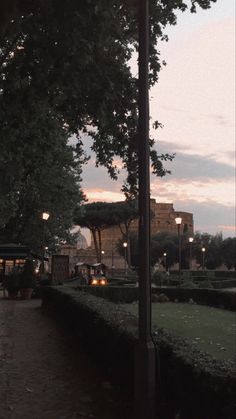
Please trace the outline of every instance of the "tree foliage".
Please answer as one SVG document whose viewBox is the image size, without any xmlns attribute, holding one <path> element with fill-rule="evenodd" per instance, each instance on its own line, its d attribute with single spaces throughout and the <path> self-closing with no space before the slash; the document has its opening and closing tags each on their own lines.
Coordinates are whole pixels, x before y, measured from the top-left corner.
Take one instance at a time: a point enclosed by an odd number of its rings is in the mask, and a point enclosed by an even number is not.
<svg viewBox="0 0 236 419">
<path fill-rule="evenodd" d="M 22 226 L 27 218 L 29 226 L 40 208 L 44 205 L 51 208 L 55 215 L 48 224 L 59 238 L 65 236 L 71 213 L 79 199 L 78 174 L 84 150 L 84 134 L 89 134 L 93 140 L 92 150 L 96 153 L 96 164 L 105 166 L 113 179 L 117 178 L 119 171 L 114 161 L 119 157 L 127 171 L 127 176 L 122 189 L 127 196 L 134 196 L 137 192 L 138 169 L 137 146 L 137 103 L 138 83 L 137 76 L 132 74 L 129 61 L 138 47 L 137 1 L 107 0 L 71 0 L 66 2 L 61 0 L 9 0 L 0 4 L 0 137 L 1 145 L 0 168 L 0 224 L 3 236 L 7 238 L 12 231 L 14 240 L 29 240 L 29 235 Z M 164 28 L 169 24 L 176 25 L 176 11 L 186 11 L 188 2 L 183 0 L 150 0 L 150 86 L 157 82 L 161 64 L 157 42 L 166 38 Z M 163 161 L 172 159 L 173 155 L 159 155 L 154 146 L 156 139 L 150 138 L 151 157 L 153 173 L 163 177 L 167 172 L 163 165 Z M 77 138 L 77 154 L 79 161 L 74 162 L 67 155 L 72 153 L 66 142 L 73 133 Z M 196 5 L 207 9 L 214 0 L 190 0 L 190 8 L 193 13 Z M 52 154 L 59 148 L 64 146 L 64 151 L 52 161 Z M 45 162 L 42 157 L 41 149 L 44 149 Z M 34 163 L 34 168 L 29 168 L 30 162 Z M 50 184 L 46 186 L 44 175 Z M 61 144 L 57 138 L 63 138 Z M 62 168 L 60 173 L 59 162 Z"/>
<path fill-rule="evenodd" d="M 57 123 L 50 118 L 48 120 L 41 114 L 41 124 L 34 126 L 33 120 L 29 138 L 19 135 L 18 139 L 4 137 L 2 140 L 3 148 L 0 158 L 2 172 L 6 177 L 6 182 L 0 183 L 4 187 L 8 187 L 7 182 L 12 182 L 13 187 L 8 189 L 15 194 L 14 207 L 10 208 L 11 202 L 8 198 L 7 188 L 6 195 L 1 196 L 1 202 L 6 204 L 1 210 L 1 219 L 0 238 L 1 242 L 11 242 L 28 244 L 37 250 L 44 245 L 56 246 L 59 242 L 70 238 L 70 228 L 73 221 L 74 208 L 84 198 L 80 189 L 80 157 L 71 146 L 67 145 L 67 139 L 63 131 Z M 41 214 L 45 210 L 51 213 L 45 230 L 42 223 Z M 15 169 L 10 171 L 9 165 Z M 45 128 L 45 123 L 51 126 Z"/>
<path fill-rule="evenodd" d="M 18 111 L 21 120 L 17 124 L 20 131 L 25 122 L 22 114 L 22 106 L 31 108 L 45 106 L 66 130 L 68 134 L 75 134 L 78 138 L 78 147 L 82 147 L 81 133 L 89 132 L 93 139 L 92 149 L 96 152 L 96 163 L 106 167 L 111 177 L 116 178 L 119 171 L 113 161 L 119 155 L 129 175 L 122 189 L 128 194 L 137 192 L 137 77 L 132 74 L 130 67 L 130 59 L 138 47 L 137 2 L 117 0 L 110 1 L 72 0 L 68 2 L 53 0 L 44 1 L 40 0 L 18 2 L 10 0 L 9 6 L 2 6 L 5 25 L 0 45 L 1 111 L 5 131 L 7 136 L 10 122 L 15 120 Z M 176 11 L 187 9 L 187 2 L 182 0 L 162 1 L 151 0 L 150 5 L 150 86 L 157 81 L 161 65 L 157 41 L 165 39 L 164 28 L 169 24 L 176 25 Z M 161 161 L 174 158 L 169 155 L 159 155 L 154 148 L 154 139 L 150 139 L 153 172 L 162 176 L 166 173 Z M 196 4 L 207 9 L 213 0 L 191 0 L 192 12 Z M 14 109 L 7 106 L 14 96 Z"/>
<path fill-rule="evenodd" d="M 232 268 L 236 269 L 236 239 L 235 237 L 233 238 L 228 238 L 223 241 L 221 247 L 221 254 L 223 262 L 228 269 L 232 269 Z"/>
<path fill-rule="evenodd" d="M 118 246 L 120 253 L 127 257 L 128 269 L 131 265 L 131 254 L 130 231 L 132 222 L 138 218 L 138 214 L 137 199 L 131 199 L 125 201 L 110 203 L 109 206 L 113 225 L 117 225 L 119 227 L 122 237 Z M 127 242 L 126 252 L 122 243 Z"/>
<path fill-rule="evenodd" d="M 205 247 L 204 262 L 206 269 L 216 269 L 224 264 L 229 269 L 236 269 L 236 238 L 229 238 L 223 239 L 221 234 L 212 235 L 208 233 L 203 233 L 195 232 L 191 255 L 196 262 L 198 266 L 201 270 L 203 262 L 203 255 L 202 248 Z M 170 232 L 161 232 L 151 237 L 150 248 L 150 265 L 153 266 L 157 263 L 164 265 L 166 264 L 167 269 L 177 263 L 179 259 L 179 244 L 178 235 Z M 182 269 L 188 269 L 191 267 L 190 254 L 190 246 L 187 235 L 183 235 L 181 238 L 181 265 Z M 137 234 L 130 234 L 131 260 L 131 265 L 138 266 L 139 262 L 138 247 L 138 239 Z M 124 251 L 120 242 L 119 248 L 119 252 L 123 257 Z M 166 253 L 166 261 L 164 258 L 164 253 Z"/>
<path fill-rule="evenodd" d="M 205 249 L 205 265 L 207 269 L 215 269 L 219 267 L 224 264 L 228 269 L 235 268 L 236 264 L 236 258 L 235 254 L 236 244 L 236 238 L 231 238 L 223 239 L 222 234 L 211 235 L 207 233 L 201 233 L 197 232 L 194 237 L 193 254 L 197 262 L 201 267 L 203 262 L 202 251 L 203 246 Z"/>
<path fill-rule="evenodd" d="M 106 229 L 113 225 L 114 225 L 114 221 L 111 216 L 110 208 L 110 204 L 105 202 L 95 202 L 93 203 L 89 203 L 79 207 L 75 212 L 74 220 L 75 224 L 79 225 L 81 227 L 85 227 L 89 229 L 92 235 L 93 240 L 97 258 L 97 262 L 101 262 L 102 242 L 101 238 L 101 234 L 102 230 Z"/>
<path fill-rule="evenodd" d="M 81 227 L 87 227 L 90 231 L 92 235 L 97 257 L 99 263 L 101 258 L 102 245 L 101 232 L 103 230 L 113 226 L 119 226 L 122 236 L 122 244 L 124 240 L 128 242 L 128 262 L 129 260 L 129 244 L 130 226 L 132 221 L 137 218 L 138 212 L 134 201 L 124 201 L 111 203 L 101 202 L 96 202 L 80 206 L 76 211 L 74 221 Z"/>
</svg>

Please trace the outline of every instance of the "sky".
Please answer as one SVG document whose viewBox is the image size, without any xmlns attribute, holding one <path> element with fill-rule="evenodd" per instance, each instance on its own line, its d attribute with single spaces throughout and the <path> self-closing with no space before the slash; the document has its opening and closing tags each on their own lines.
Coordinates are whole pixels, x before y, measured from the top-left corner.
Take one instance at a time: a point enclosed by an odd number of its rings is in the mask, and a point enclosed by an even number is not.
<svg viewBox="0 0 236 419">
<path fill-rule="evenodd" d="M 196 14 L 184 13 L 178 15 L 178 25 L 167 28 L 166 32 L 169 36 L 169 41 L 160 44 L 161 58 L 168 63 L 161 71 L 158 84 L 150 91 L 150 132 L 157 141 L 156 149 L 161 153 L 177 153 L 174 161 L 166 164 L 166 168 L 170 169 L 172 174 L 161 178 L 151 177 L 151 196 L 158 202 L 172 202 L 176 211 L 187 211 L 193 213 L 195 231 L 206 232 L 213 234 L 221 232 L 226 237 L 235 235 L 235 4 L 234 0 L 218 0 L 208 11 L 199 9 Z M 84 169 L 82 186 L 89 201 L 116 201 L 125 199 L 121 192 L 122 178 L 115 182 L 110 179 L 105 169 L 94 167 L 94 157 Z M 163 128 L 153 132 L 151 123 L 156 120 L 163 124 Z"/>
</svg>

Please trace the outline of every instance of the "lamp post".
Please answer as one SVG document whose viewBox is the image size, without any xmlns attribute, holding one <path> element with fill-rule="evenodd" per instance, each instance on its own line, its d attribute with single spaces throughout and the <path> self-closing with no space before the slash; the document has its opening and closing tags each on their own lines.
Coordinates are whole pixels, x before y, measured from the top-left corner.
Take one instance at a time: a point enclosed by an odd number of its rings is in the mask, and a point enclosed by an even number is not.
<svg viewBox="0 0 236 419">
<path fill-rule="evenodd" d="M 181 240 L 180 227 L 182 222 L 182 218 L 180 217 L 176 217 L 175 220 L 176 223 L 178 228 L 178 251 L 179 257 L 178 255 L 179 267 L 179 285 L 181 282 Z"/>
<path fill-rule="evenodd" d="M 164 266 L 166 272 L 167 270 L 167 263 L 166 256 L 167 258 L 167 253 L 163 253 L 164 259 Z"/>
<path fill-rule="evenodd" d="M 113 278 L 114 266 L 114 251 L 113 244 L 114 246 L 113 240 L 112 238 L 111 247 L 111 262 L 112 276 Z"/>
<path fill-rule="evenodd" d="M 124 264 L 125 275 L 127 275 L 127 248 L 128 244 L 127 242 L 123 242 L 124 252 L 125 266 Z"/>
<path fill-rule="evenodd" d="M 138 6 L 139 54 L 138 60 L 139 70 L 139 80 L 138 105 L 139 109 L 138 126 L 138 154 L 139 182 L 138 186 L 139 194 L 139 293 L 138 340 L 135 350 L 135 375 L 134 379 L 135 419 L 154 419 L 155 415 L 156 387 L 156 359 L 155 348 L 151 333 L 151 289 L 150 266 L 150 159 L 149 136 L 149 70 L 148 66 L 149 62 L 149 0 L 138 0 Z"/>
<path fill-rule="evenodd" d="M 41 271 L 43 275 L 45 271 L 44 259 L 45 253 L 45 226 L 46 220 L 47 222 L 50 216 L 50 213 L 46 212 L 42 212 L 41 217 L 42 217 L 43 225 L 43 232 L 42 249 L 42 267 Z"/>
<path fill-rule="evenodd" d="M 190 259 L 189 268 L 191 271 L 192 267 L 192 244 L 194 240 L 193 237 L 189 237 L 188 241 L 189 239 L 190 251 Z"/>
<path fill-rule="evenodd" d="M 202 249 L 202 269 L 204 272 L 205 268 L 205 251 L 206 251 L 205 247 L 202 247 L 201 251 Z"/>
<path fill-rule="evenodd" d="M 105 253 L 105 251 L 103 250 L 101 250 L 101 262 L 102 264 L 102 259 Z"/>
</svg>

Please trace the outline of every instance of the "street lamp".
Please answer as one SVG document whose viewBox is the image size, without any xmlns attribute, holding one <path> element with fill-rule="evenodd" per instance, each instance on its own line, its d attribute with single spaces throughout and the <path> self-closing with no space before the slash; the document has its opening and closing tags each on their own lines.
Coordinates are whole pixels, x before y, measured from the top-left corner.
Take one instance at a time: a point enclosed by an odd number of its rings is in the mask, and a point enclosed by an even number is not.
<svg viewBox="0 0 236 419">
<path fill-rule="evenodd" d="M 167 262 L 166 264 L 167 260 L 166 262 L 167 253 L 163 253 L 164 258 L 164 262 L 165 272 L 167 269 Z"/>
<path fill-rule="evenodd" d="M 49 219 L 50 215 L 48 212 L 43 212 L 42 215 L 42 219 L 46 221 Z"/>
<path fill-rule="evenodd" d="M 182 218 L 180 217 L 176 217 L 175 220 L 176 224 L 178 228 L 178 237 L 179 247 L 178 245 L 179 249 L 178 248 L 179 252 L 179 259 L 178 257 L 179 261 L 179 283 L 181 283 L 181 240 L 180 227 L 182 222 Z"/>
<path fill-rule="evenodd" d="M 201 250 L 202 250 L 202 269 L 204 272 L 205 268 L 205 252 L 206 250 L 203 246 Z"/>
<path fill-rule="evenodd" d="M 103 250 L 101 250 L 101 264 L 102 262 L 102 258 L 105 253 L 105 251 Z"/>
<path fill-rule="evenodd" d="M 127 242 L 123 242 L 124 252 L 125 265 L 124 266 L 125 271 L 125 275 L 127 275 L 127 248 L 128 244 Z"/>
<path fill-rule="evenodd" d="M 189 239 L 190 251 L 190 260 L 189 267 L 191 271 L 192 268 L 192 244 L 194 240 L 193 237 L 189 237 L 188 241 Z"/>
<path fill-rule="evenodd" d="M 111 262 L 112 276 L 113 278 L 114 266 L 114 245 L 113 240 L 112 238 L 111 249 Z"/>
<path fill-rule="evenodd" d="M 50 213 L 46 212 L 42 212 L 41 216 L 43 221 L 43 232 L 42 249 L 42 269 L 41 271 L 43 275 L 45 271 L 44 261 L 45 251 L 46 248 L 45 245 L 45 222 L 48 221 L 49 217 L 50 217 Z"/>
</svg>

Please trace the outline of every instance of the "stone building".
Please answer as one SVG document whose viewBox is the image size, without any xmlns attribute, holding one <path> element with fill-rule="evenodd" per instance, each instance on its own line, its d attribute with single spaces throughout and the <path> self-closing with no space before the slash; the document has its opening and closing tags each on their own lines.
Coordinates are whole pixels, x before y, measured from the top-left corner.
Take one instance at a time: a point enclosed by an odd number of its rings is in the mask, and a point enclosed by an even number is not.
<svg viewBox="0 0 236 419">
<path fill-rule="evenodd" d="M 172 203 L 157 203 L 154 198 L 150 200 L 151 216 L 151 235 L 154 235 L 160 232 L 164 232 L 166 231 L 178 234 L 178 228 L 174 218 L 180 217 L 182 218 L 182 222 L 180 226 L 180 233 L 183 234 L 184 233 L 193 236 L 194 232 L 193 218 L 193 214 L 191 213 L 180 211 L 175 211 Z M 117 242 L 122 239 L 122 235 L 119 227 L 113 227 L 102 231 L 102 247 L 105 252 L 112 249 Z M 131 222 L 130 232 L 138 232 L 138 219 Z M 91 240 L 92 246 L 93 248 L 93 244 Z"/>
<path fill-rule="evenodd" d="M 150 206 L 152 214 L 151 221 L 151 235 L 154 235 L 160 232 L 168 231 L 178 234 L 178 229 L 175 220 L 176 217 L 182 217 L 182 222 L 180 228 L 181 234 L 185 233 L 192 237 L 194 233 L 193 214 L 191 213 L 180 211 L 175 211 L 172 203 L 156 203 L 155 199 L 150 199 Z M 126 263 L 124 259 L 118 254 L 116 247 L 117 242 L 123 237 L 119 228 L 116 226 L 111 228 L 103 230 L 101 235 L 102 241 L 102 262 L 110 268 L 113 266 L 119 269 L 125 269 Z M 81 262 L 85 262 L 91 264 L 97 262 L 96 255 L 92 238 L 91 239 L 91 247 L 88 247 L 86 239 L 80 232 L 78 239 L 77 245 L 62 245 L 60 253 L 69 255 L 70 263 L 70 272 L 74 270 L 76 263 Z M 134 220 L 131 224 L 130 232 L 138 232 L 138 221 Z"/>
</svg>

